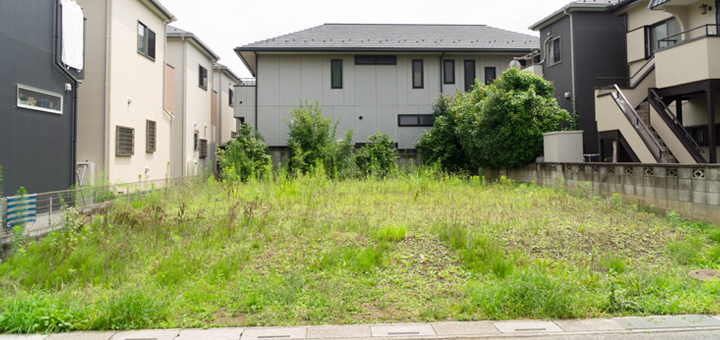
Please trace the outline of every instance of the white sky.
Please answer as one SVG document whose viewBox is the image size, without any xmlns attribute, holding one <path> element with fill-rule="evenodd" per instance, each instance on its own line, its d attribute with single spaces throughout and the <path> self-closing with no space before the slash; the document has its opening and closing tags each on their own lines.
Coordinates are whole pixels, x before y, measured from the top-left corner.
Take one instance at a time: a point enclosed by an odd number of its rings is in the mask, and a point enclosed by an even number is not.
<svg viewBox="0 0 720 340">
<path fill-rule="evenodd" d="M 538 36 L 537 32 L 529 31 L 528 27 L 559 9 L 572 0 L 416 0 L 412 1 L 398 0 L 331 1 L 327 0 L 193 0 L 160 0 L 163 5 L 179 19 L 171 25 L 194 33 L 222 58 L 219 62 L 227 66 L 241 78 L 252 77 L 232 49 L 242 45 L 328 23 L 404 23 L 427 24 L 481 24 Z"/>
</svg>

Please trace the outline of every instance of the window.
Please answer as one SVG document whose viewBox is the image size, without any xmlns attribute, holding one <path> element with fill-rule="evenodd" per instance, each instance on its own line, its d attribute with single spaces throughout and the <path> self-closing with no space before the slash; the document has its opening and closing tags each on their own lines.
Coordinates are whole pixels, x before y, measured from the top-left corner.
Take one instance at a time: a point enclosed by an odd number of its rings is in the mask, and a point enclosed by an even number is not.
<svg viewBox="0 0 720 340">
<path fill-rule="evenodd" d="M 336 59 L 331 60 L 331 89 L 342 89 L 342 60 Z"/>
<path fill-rule="evenodd" d="M 146 121 L 146 142 L 147 140 L 146 148 L 146 152 L 147 152 L 151 153 L 156 151 L 156 142 L 157 138 L 156 123 L 155 121 L 147 120 Z"/>
<path fill-rule="evenodd" d="M 58 114 L 63 114 L 63 96 L 59 94 L 22 85 L 17 85 L 17 100 L 16 105 L 17 107 Z"/>
<path fill-rule="evenodd" d="M 398 115 L 398 126 L 433 126 L 434 122 L 434 115 L 430 114 L 421 114 L 417 115 Z"/>
<path fill-rule="evenodd" d="M 489 84 L 493 83 L 496 78 L 496 68 L 494 67 L 485 67 L 485 84 Z"/>
<path fill-rule="evenodd" d="M 199 149 L 199 132 L 196 130 L 194 133 L 194 151 L 198 151 Z"/>
<path fill-rule="evenodd" d="M 134 155 L 134 129 L 120 126 L 116 126 L 116 156 L 130 156 Z"/>
<path fill-rule="evenodd" d="M 454 76 L 455 68 L 454 60 L 444 60 L 443 68 L 444 76 L 444 84 L 455 84 L 455 80 Z"/>
<path fill-rule="evenodd" d="M 240 117 L 236 118 L 236 130 L 239 131 L 241 130 L 241 125 L 245 123 L 245 117 Z"/>
<path fill-rule="evenodd" d="M 153 60 L 155 59 L 156 53 L 156 37 L 155 32 L 149 29 L 142 23 L 138 22 L 138 53 L 139 53 Z"/>
<path fill-rule="evenodd" d="M 234 90 L 231 88 L 229 88 L 228 91 L 228 105 L 232 107 L 234 107 Z"/>
<path fill-rule="evenodd" d="M 549 41 L 546 46 L 548 66 L 550 66 L 561 62 L 561 53 L 560 36 Z"/>
<path fill-rule="evenodd" d="M 359 55 L 355 57 L 355 64 L 358 65 L 395 65 L 397 64 L 396 60 L 396 56 L 375 56 Z"/>
<path fill-rule="evenodd" d="M 207 90 L 207 84 L 208 80 L 207 69 L 200 65 L 199 66 L 199 87 L 205 90 Z"/>
<path fill-rule="evenodd" d="M 464 78 L 465 86 L 465 91 L 470 91 L 472 88 L 475 82 L 476 75 L 475 64 L 475 60 L 465 60 L 464 63 L 464 68 L 465 80 Z"/>
<path fill-rule="evenodd" d="M 646 27 L 646 58 L 652 56 L 657 50 L 674 45 L 681 40 L 681 36 L 670 37 L 668 40 L 662 40 L 670 36 L 680 33 L 680 27 L 678 21 L 674 18 L 671 19 Z"/>
<path fill-rule="evenodd" d="M 423 60 L 412 60 L 412 88 L 417 89 L 422 89 L 424 84 L 423 83 Z"/>
<path fill-rule="evenodd" d="M 208 153 L 207 146 L 207 140 L 205 139 L 200 139 L 199 158 L 207 158 L 207 151 Z"/>
</svg>

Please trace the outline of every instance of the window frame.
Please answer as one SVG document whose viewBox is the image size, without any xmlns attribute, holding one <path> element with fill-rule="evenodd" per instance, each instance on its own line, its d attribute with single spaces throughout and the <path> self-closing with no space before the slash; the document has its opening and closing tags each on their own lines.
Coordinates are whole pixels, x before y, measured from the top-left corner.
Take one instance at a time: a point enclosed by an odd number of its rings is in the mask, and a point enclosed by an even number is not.
<svg viewBox="0 0 720 340">
<path fill-rule="evenodd" d="M 208 155 L 208 143 L 207 139 L 200 139 L 199 142 L 199 153 L 198 157 L 201 159 L 206 159 Z"/>
<path fill-rule="evenodd" d="M 557 36 L 547 41 L 545 48 L 546 48 L 546 58 L 548 67 L 556 65 L 562 63 L 562 36 Z M 556 54 L 560 57 L 557 61 L 554 58 Z M 552 59 L 551 56 L 551 50 L 548 46 L 553 46 L 552 51 Z M 554 47 L 555 42 L 557 42 L 557 48 Z"/>
<path fill-rule="evenodd" d="M 398 114 L 398 127 L 432 127 L 434 124 L 434 114 Z M 413 117 L 417 119 L 417 123 L 405 124 L 407 123 L 402 123 L 402 118 L 408 118 Z M 422 123 L 423 119 L 421 118 L 431 118 L 429 123 Z"/>
<path fill-rule="evenodd" d="M 494 82 L 497 78 L 497 71 L 496 67 L 489 67 L 489 66 L 484 68 L 485 82 L 486 85 L 488 85 Z M 491 81 L 487 81 L 489 80 L 488 75 L 488 71 L 492 69 L 493 77 Z"/>
<path fill-rule="evenodd" d="M 476 69 L 477 67 L 476 60 L 472 59 L 468 59 L 463 61 L 463 67 L 465 92 L 467 92 L 471 90 L 475 83 L 475 79 L 477 79 L 477 74 Z M 472 75 L 473 75 L 471 79 L 470 86 L 468 86 L 468 63 L 472 63 Z"/>
<path fill-rule="evenodd" d="M 453 59 L 444 59 L 443 62 L 443 84 L 455 84 L 455 60 Z M 449 63 L 451 70 L 450 77 L 451 75 L 451 79 L 449 82 L 447 78 L 448 73 L 447 70 L 447 66 Z"/>
<path fill-rule="evenodd" d="M 40 89 L 33 87 L 25 85 L 17 84 L 16 97 L 16 107 L 56 114 L 62 115 L 64 107 L 64 96 L 58 93 Z M 35 106 L 28 104 L 23 103 L 20 99 L 20 94 L 21 90 L 31 91 L 34 92 L 51 97 L 54 97 L 59 100 L 59 109 L 57 110 L 46 107 L 39 106 Z M 46 99 L 46 103 L 48 102 Z"/>
<path fill-rule="evenodd" d="M 198 83 L 199 87 L 206 91 L 208 90 L 208 78 L 207 69 L 205 68 L 200 64 L 198 64 L 199 68 L 199 70 L 198 68 L 199 74 Z"/>
<path fill-rule="evenodd" d="M 424 60 L 422 59 L 413 59 L 411 63 L 411 75 L 412 89 L 423 89 L 424 87 Z M 415 68 L 417 62 L 420 66 L 419 70 L 420 72 L 420 82 L 419 86 L 415 81 L 416 79 L 415 76 L 416 72 Z"/>
<path fill-rule="evenodd" d="M 395 55 L 355 55 L 355 65 L 397 65 L 397 56 Z M 391 58 L 393 59 L 392 63 L 378 63 L 378 58 Z M 372 58 L 372 62 L 361 62 L 359 61 L 365 58 L 369 59 Z"/>
<path fill-rule="evenodd" d="M 230 107 L 234 107 L 234 89 L 231 87 L 229 87 L 228 90 L 228 104 Z"/>
<path fill-rule="evenodd" d="M 675 45 L 679 43 L 678 41 L 671 45 L 667 45 L 662 47 L 658 46 L 657 50 L 653 50 L 652 42 L 653 40 L 653 29 L 660 26 L 665 25 L 666 27 L 666 37 L 671 34 L 668 34 L 667 29 L 667 24 L 673 20 L 678 22 L 678 32 L 673 34 L 676 34 L 682 32 L 682 28 L 679 28 L 679 23 L 676 17 L 673 16 L 657 22 L 650 25 L 644 26 L 645 50 L 645 59 L 649 59 L 658 51 Z"/>
<path fill-rule="evenodd" d="M 157 35 L 153 30 L 149 29 L 147 25 L 138 20 L 137 22 L 138 24 L 137 26 L 138 30 L 136 31 L 137 37 L 137 52 L 141 55 L 153 61 L 153 63 L 156 59 L 156 51 Z M 140 27 L 144 28 L 143 29 L 143 34 L 142 38 L 143 42 L 143 49 L 141 52 L 140 45 Z M 150 53 L 150 33 L 153 37 L 152 56 Z"/>
<path fill-rule="evenodd" d="M 134 156 L 134 152 L 135 130 L 134 128 L 116 125 L 115 146 L 115 156 L 130 157 Z M 129 152 L 124 149 L 120 148 L 120 133 L 121 129 L 129 130 L 131 134 L 130 139 L 131 137 Z"/>
<path fill-rule="evenodd" d="M 152 120 L 146 120 L 146 153 L 153 153 L 157 151 L 157 122 Z M 152 135 L 151 132 L 151 127 L 152 129 Z"/>
<path fill-rule="evenodd" d="M 343 87 L 343 67 L 342 62 L 344 61 L 341 59 L 331 59 L 331 89 L 342 89 Z M 339 74 L 340 78 L 339 81 L 339 85 L 334 82 L 335 76 L 334 72 L 336 71 L 335 67 L 338 63 L 339 65 Z"/>
</svg>

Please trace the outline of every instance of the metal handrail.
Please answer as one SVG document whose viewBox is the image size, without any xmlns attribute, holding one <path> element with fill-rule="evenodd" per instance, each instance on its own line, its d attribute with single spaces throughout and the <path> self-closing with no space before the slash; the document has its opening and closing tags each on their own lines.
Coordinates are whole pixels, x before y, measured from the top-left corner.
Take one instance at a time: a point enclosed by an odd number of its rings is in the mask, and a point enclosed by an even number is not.
<svg viewBox="0 0 720 340">
<path fill-rule="evenodd" d="M 239 86 L 255 86 L 256 84 L 256 79 L 254 78 L 241 78 L 239 84 Z"/>
<path fill-rule="evenodd" d="M 661 98 L 654 89 L 649 89 L 654 98 L 656 102 L 660 103 L 663 108 L 668 116 L 672 119 L 673 123 L 681 129 L 685 135 L 691 142 L 696 149 L 701 153 L 703 153 L 703 150 L 699 144 L 685 128 L 675 115 L 669 108 L 662 100 L 662 96 Z"/>
<path fill-rule="evenodd" d="M 634 84 L 631 84 L 631 80 L 640 74 L 640 72 L 641 72 L 646 69 L 646 66 L 650 65 L 650 63 L 654 61 L 654 55 L 653 55 L 640 67 L 636 73 L 629 77 L 597 77 L 596 79 L 600 80 L 601 79 L 621 79 L 628 80 L 628 86 L 630 87 L 634 87 L 636 86 L 631 86 Z M 635 85 L 637 85 L 637 81 L 636 83 Z"/>
<path fill-rule="evenodd" d="M 615 84 L 614 86 L 616 90 L 617 95 L 615 99 L 621 98 L 630 110 L 629 113 L 618 104 L 623 112 L 636 130 L 637 130 L 641 137 L 646 143 L 651 152 L 658 161 L 664 160 L 660 144 L 654 137 L 647 126 L 642 120 L 639 115 L 629 103 L 630 103 L 624 95 L 619 87 Z M 632 119 L 636 119 L 634 123 Z"/>
<path fill-rule="evenodd" d="M 670 39 L 672 38 L 686 34 L 697 30 L 703 28 L 705 29 L 705 35 L 696 38 L 700 38 L 710 36 L 715 36 L 720 35 L 720 32 L 718 32 L 718 28 L 720 25 L 716 24 L 705 24 L 674 34 L 658 40 L 658 42 L 673 42 L 674 44 L 670 46 L 667 46 L 662 49 L 671 47 L 678 43 L 678 39 Z M 709 27 L 715 26 L 715 33 L 710 33 Z M 681 37 L 680 41 L 686 40 Z"/>
</svg>

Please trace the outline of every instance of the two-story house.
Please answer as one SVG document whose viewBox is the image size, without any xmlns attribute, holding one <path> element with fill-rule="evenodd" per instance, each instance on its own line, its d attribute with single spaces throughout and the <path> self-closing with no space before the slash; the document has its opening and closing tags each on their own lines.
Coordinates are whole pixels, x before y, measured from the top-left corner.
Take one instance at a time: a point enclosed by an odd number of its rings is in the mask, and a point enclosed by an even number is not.
<svg viewBox="0 0 720 340">
<path fill-rule="evenodd" d="M 379 131 L 387 134 L 398 143 L 398 149 L 413 149 L 421 134 L 433 125 L 432 106 L 439 93 L 449 94 L 470 89 L 477 79 L 483 83 L 490 83 L 505 70 L 515 57 L 525 55 L 538 48 L 538 37 L 482 25 L 340 24 L 326 24 L 297 32 L 256 42 L 236 48 L 236 52 L 256 80 L 255 84 L 247 83 L 237 87 L 235 106 L 236 117 L 256 127 L 271 147 L 286 147 L 289 130 L 285 120 L 290 121 L 291 106 L 306 100 L 319 102 L 324 116 L 339 120 L 337 138 L 343 138 L 344 130 L 353 129 L 356 144 L 366 142 L 366 138 Z"/>
</svg>

